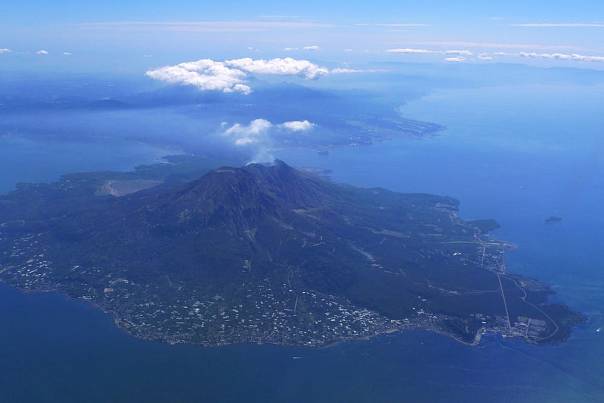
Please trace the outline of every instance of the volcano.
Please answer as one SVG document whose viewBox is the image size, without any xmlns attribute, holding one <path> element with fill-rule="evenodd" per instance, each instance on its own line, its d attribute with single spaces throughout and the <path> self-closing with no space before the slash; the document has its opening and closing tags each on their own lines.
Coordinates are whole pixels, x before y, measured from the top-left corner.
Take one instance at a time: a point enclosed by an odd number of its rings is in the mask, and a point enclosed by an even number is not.
<svg viewBox="0 0 604 403">
<path fill-rule="evenodd" d="M 137 337 L 170 342 L 215 345 L 250 342 L 318 346 L 340 340 L 362 338 L 409 328 L 420 328 L 440 332 L 474 345 L 485 332 L 498 333 L 540 343 L 564 340 L 582 317 L 564 305 L 548 303 L 550 288 L 536 281 L 506 272 L 504 256 L 510 244 L 492 239 L 487 232 L 497 225 L 491 220 L 464 221 L 459 217 L 456 199 L 426 194 L 402 194 L 379 188 L 365 189 L 336 183 L 278 161 L 269 165 L 259 164 L 215 169 L 192 181 L 146 181 L 157 185 L 120 196 L 99 194 L 99 175 L 67 177 L 54 184 L 23 186 L 0 198 L 0 278 L 20 288 L 35 290 L 57 290 L 91 301 L 113 316 L 117 324 Z M 142 180 L 133 173 L 128 180 Z"/>
</svg>

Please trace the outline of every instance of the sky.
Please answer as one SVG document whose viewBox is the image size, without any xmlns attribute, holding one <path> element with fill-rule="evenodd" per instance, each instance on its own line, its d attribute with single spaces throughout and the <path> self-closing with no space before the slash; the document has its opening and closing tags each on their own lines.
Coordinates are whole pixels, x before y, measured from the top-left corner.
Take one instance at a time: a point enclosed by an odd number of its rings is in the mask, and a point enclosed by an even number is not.
<svg viewBox="0 0 604 403">
<path fill-rule="evenodd" d="M 382 61 L 411 61 L 453 63 L 486 63 L 499 61 L 604 68 L 604 0 L 539 0 L 477 1 L 431 0 L 315 1 L 291 2 L 262 0 L 256 1 L 148 1 L 25 0 L 0 2 L 0 70 L 30 69 L 85 70 L 136 72 L 154 67 L 203 58 L 222 59 L 248 57 L 256 58 L 292 57 L 334 64 Z"/>
</svg>

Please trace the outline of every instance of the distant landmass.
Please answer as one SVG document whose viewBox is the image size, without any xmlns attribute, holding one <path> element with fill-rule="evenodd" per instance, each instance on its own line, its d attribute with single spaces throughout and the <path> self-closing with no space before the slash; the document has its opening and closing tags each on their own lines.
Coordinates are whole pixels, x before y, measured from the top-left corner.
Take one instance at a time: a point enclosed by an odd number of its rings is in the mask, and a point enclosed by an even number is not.
<svg viewBox="0 0 604 403">
<path fill-rule="evenodd" d="M 504 256 L 510 245 L 487 235 L 498 224 L 492 220 L 463 221 L 458 214 L 458 202 L 452 198 L 423 194 L 401 194 L 378 188 L 364 189 L 333 183 L 311 172 L 294 169 L 283 162 L 211 169 L 213 162 L 195 157 L 172 157 L 166 163 L 143 167 L 128 173 L 107 172 L 69 175 L 52 184 L 20 184 L 16 190 L 0 197 L 0 279 L 22 289 L 34 291 L 59 291 L 91 302 L 112 315 L 117 325 L 135 336 L 145 339 L 212 346 L 236 343 L 264 343 L 317 346 L 408 329 L 424 329 L 443 333 L 469 344 L 477 344 L 484 333 L 495 333 L 536 343 L 561 342 L 584 317 L 563 305 L 547 302 L 552 290 L 537 281 L 507 272 Z"/>
<path fill-rule="evenodd" d="M 173 86 L 147 89 L 130 93 L 114 92 L 110 88 L 123 88 L 122 84 L 100 81 L 90 78 L 82 78 L 81 85 L 87 88 L 86 94 L 69 92 L 74 83 L 54 82 L 52 93 L 12 89 L 6 94 L 0 93 L 0 116 L 6 115 L 47 112 L 83 112 L 88 114 L 117 112 L 142 113 L 168 107 L 171 113 L 177 112 L 194 119 L 202 126 L 217 129 L 237 115 L 241 123 L 255 119 L 260 115 L 271 121 L 308 120 L 314 124 L 321 135 L 301 137 L 299 132 L 284 131 L 270 140 L 274 146 L 311 148 L 323 154 L 336 147 L 368 145 L 399 137 L 415 138 L 433 136 L 444 130 L 444 125 L 404 118 L 393 105 L 375 101 L 375 95 L 366 91 L 349 89 L 341 91 L 320 89 L 284 83 L 263 86 L 248 96 L 200 91 L 192 87 Z M 296 99 L 306 106 L 303 113 L 298 108 L 291 105 L 290 99 Z M 397 103 L 402 99 L 412 99 L 418 95 L 400 93 L 397 97 Z M 60 136 L 69 136 L 69 133 L 61 132 Z"/>
</svg>

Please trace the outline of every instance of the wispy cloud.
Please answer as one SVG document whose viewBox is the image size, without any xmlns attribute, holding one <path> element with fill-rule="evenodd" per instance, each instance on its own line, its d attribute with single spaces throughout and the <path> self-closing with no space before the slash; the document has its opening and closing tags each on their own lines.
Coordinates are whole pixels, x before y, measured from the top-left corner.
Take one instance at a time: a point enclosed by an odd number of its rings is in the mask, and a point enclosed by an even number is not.
<svg viewBox="0 0 604 403">
<path fill-rule="evenodd" d="M 446 49 L 445 54 L 450 55 L 457 55 L 462 56 L 469 57 L 473 56 L 473 53 L 471 51 L 467 50 L 447 50 Z"/>
<path fill-rule="evenodd" d="M 333 74 L 344 74 L 359 73 L 366 72 L 366 70 L 359 69 L 345 68 L 335 68 L 331 70 L 332 75 Z"/>
<path fill-rule="evenodd" d="M 44 56 L 49 54 L 50 53 L 46 50 L 40 50 L 36 51 L 37 56 L 38 55 L 40 55 Z"/>
<path fill-rule="evenodd" d="M 576 49 L 576 46 L 563 44 L 558 44 L 548 45 L 532 43 L 517 43 L 495 42 L 463 41 L 419 41 L 412 44 L 423 47 L 427 46 L 444 47 L 454 47 L 476 49 L 482 49 L 486 50 L 491 49 L 506 49 L 529 50 L 534 49 L 545 50 Z"/>
<path fill-rule="evenodd" d="M 0 54 L 4 54 L 13 52 L 10 50 L 12 49 L 5 48 L 0 48 Z"/>
<path fill-rule="evenodd" d="M 521 52 L 518 56 L 525 58 L 541 59 L 558 60 L 568 61 L 591 62 L 604 62 L 604 56 L 592 56 L 576 54 L 554 53 L 547 53 L 525 52 Z"/>
<path fill-rule="evenodd" d="M 431 50 L 427 49 L 409 48 L 394 48 L 392 49 L 388 49 L 387 51 L 388 53 L 409 54 L 429 54 L 442 53 L 439 51 Z"/>
<path fill-rule="evenodd" d="M 604 28 L 604 23 L 580 23 L 582 22 L 576 23 L 519 23 L 511 24 L 509 25 L 515 27 L 532 28 Z"/>
<path fill-rule="evenodd" d="M 495 59 L 495 57 L 516 57 L 536 59 L 541 59 L 565 61 L 586 62 L 604 62 L 604 56 L 590 55 L 585 55 L 574 53 L 548 53 L 531 51 L 518 53 L 512 52 L 495 51 L 491 52 L 482 52 L 475 56 L 473 52 L 466 50 L 440 50 L 417 48 L 401 48 L 399 49 L 388 49 L 387 52 L 392 53 L 415 55 L 443 55 L 448 56 L 444 60 L 448 62 L 462 62 L 474 58 L 481 61 L 490 61 Z"/>
<path fill-rule="evenodd" d="M 386 69 L 359 69 L 346 67 L 342 67 L 340 68 L 334 68 L 330 70 L 330 74 L 345 74 L 366 73 L 383 73 L 389 71 Z"/>
<path fill-rule="evenodd" d="M 297 20 L 302 19 L 302 17 L 297 15 L 261 15 L 257 18 L 264 19 L 275 20 Z"/>
<path fill-rule="evenodd" d="M 430 24 L 420 23 L 358 23 L 354 26 L 361 27 L 374 27 L 397 28 L 414 28 L 427 27 L 431 26 Z"/>
<path fill-rule="evenodd" d="M 250 32 L 269 31 L 277 29 L 298 29 L 327 28 L 334 27 L 334 25 L 310 21 L 294 20 L 244 20 L 240 21 L 201 21 L 193 22 L 175 21 L 171 22 L 133 21 L 97 22 L 77 24 L 80 29 L 96 30 L 162 31 L 191 32 Z"/>
<path fill-rule="evenodd" d="M 320 46 L 316 45 L 306 45 L 308 46 L 298 47 L 287 47 L 283 49 L 284 51 L 289 52 L 302 50 L 305 51 L 316 51 L 320 50 Z"/>
<path fill-rule="evenodd" d="M 444 59 L 447 62 L 452 62 L 457 63 L 466 61 L 466 58 L 464 57 L 448 57 Z"/>
<path fill-rule="evenodd" d="M 388 49 L 387 52 L 390 53 L 400 54 L 415 55 L 443 55 L 447 56 L 444 60 L 448 62 L 460 62 L 465 61 L 467 57 L 473 57 L 473 52 L 466 50 L 455 49 L 451 50 L 436 50 L 432 49 L 412 48 L 395 48 L 393 49 Z"/>
</svg>

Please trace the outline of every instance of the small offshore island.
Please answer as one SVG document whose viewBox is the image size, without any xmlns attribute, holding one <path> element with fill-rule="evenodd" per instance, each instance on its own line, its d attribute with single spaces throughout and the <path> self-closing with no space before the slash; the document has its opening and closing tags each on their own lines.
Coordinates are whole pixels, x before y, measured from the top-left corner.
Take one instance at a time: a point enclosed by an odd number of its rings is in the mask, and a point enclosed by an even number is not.
<svg viewBox="0 0 604 403">
<path fill-rule="evenodd" d="M 277 161 L 272 165 L 251 164 L 241 168 L 214 168 L 202 157 L 171 157 L 167 163 L 141 167 L 129 173 L 109 172 L 67 175 L 53 184 L 20 184 L 14 192 L 0 196 L 0 280 L 28 291 L 58 291 L 93 303 L 113 316 L 116 324 L 133 335 L 144 339 L 213 346 L 237 343 L 268 343 L 288 345 L 321 346 L 343 340 L 359 339 L 406 329 L 423 329 L 443 333 L 467 344 L 478 344 L 483 333 L 493 333 L 522 338 L 531 343 L 563 342 L 584 318 L 563 305 L 547 302 L 552 290 L 537 281 L 506 272 L 504 253 L 511 245 L 490 238 L 487 233 L 498 225 L 492 220 L 464 221 L 458 217 L 458 202 L 451 198 L 422 194 L 402 194 L 380 189 L 362 189 L 334 183 Z"/>
</svg>

